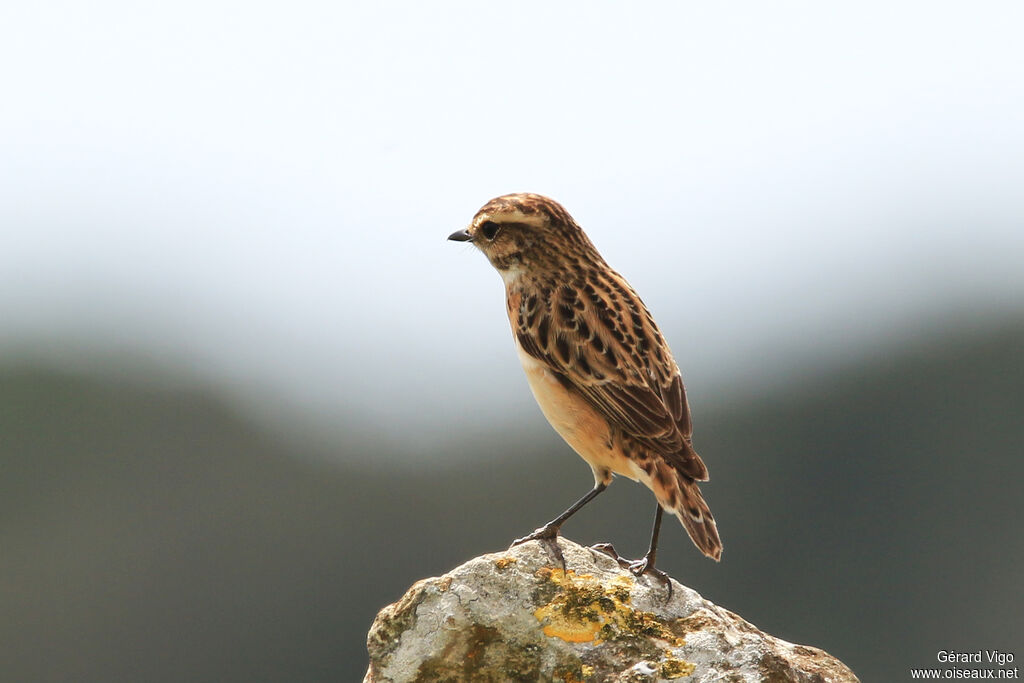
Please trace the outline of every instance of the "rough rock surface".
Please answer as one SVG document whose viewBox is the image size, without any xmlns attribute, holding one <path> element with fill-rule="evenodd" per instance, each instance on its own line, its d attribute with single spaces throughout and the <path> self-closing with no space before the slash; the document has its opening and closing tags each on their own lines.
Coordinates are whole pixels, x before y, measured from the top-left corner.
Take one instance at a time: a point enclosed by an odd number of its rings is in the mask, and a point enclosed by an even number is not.
<svg viewBox="0 0 1024 683">
<path fill-rule="evenodd" d="M 560 538 L 567 571 L 536 541 L 499 553 L 478 557 L 440 577 L 420 580 L 397 602 L 380 611 L 368 635 L 370 665 L 363 683 L 388 683 L 458 681 L 563 681 L 567 683 L 618 681 L 760 681 L 814 683 L 858 681 L 845 664 L 817 648 L 791 644 L 762 632 L 738 616 L 706 600 L 692 590 L 674 581 L 671 600 L 665 584 L 655 577 L 635 577 L 607 556 Z"/>
</svg>

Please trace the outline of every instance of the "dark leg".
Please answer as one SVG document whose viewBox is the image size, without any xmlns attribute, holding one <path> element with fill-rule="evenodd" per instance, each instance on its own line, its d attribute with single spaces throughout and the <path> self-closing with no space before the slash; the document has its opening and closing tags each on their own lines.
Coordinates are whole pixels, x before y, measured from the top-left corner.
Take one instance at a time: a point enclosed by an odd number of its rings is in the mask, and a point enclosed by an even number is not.
<svg viewBox="0 0 1024 683">
<path fill-rule="evenodd" d="M 635 575 L 640 576 L 648 573 L 653 574 L 661 579 L 667 584 L 668 590 L 668 599 L 671 600 L 672 592 L 672 588 L 671 579 L 663 572 L 655 568 L 655 562 L 657 546 L 663 513 L 663 508 L 658 504 L 652 532 L 651 542 L 648 552 L 644 558 L 628 563 L 628 567 Z"/>
<path fill-rule="evenodd" d="M 663 514 L 663 508 L 657 504 L 656 514 L 652 531 L 652 536 L 648 552 L 644 559 L 645 565 L 649 565 L 652 570 L 654 566 L 657 546 Z"/>
<path fill-rule="evenodd" d="M 671 581 L 665 573 L 655 568 L 655 562 L 657 546 L 663 513 L 661 506 L 657 505 L 656 515 L 653 526 L 650 547 L 644 558 L 632 561 L 621 557 L 609 543 L 603 543 L 591 547 L 594 549 L 609 555 L 619 563 L 622 567 L 630 570 L 634 575 L 653 574 L 666 582 L 668 589 L 668 601 L 672 595 L 672 588 Z"/>
<path fill-rule="evenodd" d="M 537 540 L 543 542 L 559 560 L 564 570 L 565 566 L 564 559 L 557 543 L 557 536 L 561 525 L 584 506 L 607 488 L 607 483 L 599 483 L 590 491 L 557 517 L 527 536 L 514 540 L 510 548 L 532 540 Z"/>
</svg>

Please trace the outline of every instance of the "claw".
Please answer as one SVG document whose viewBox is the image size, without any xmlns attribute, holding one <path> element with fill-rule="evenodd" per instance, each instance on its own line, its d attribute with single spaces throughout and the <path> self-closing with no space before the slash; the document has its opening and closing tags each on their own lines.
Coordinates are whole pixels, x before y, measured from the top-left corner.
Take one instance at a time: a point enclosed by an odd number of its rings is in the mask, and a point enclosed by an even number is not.
<svg viewBox="0 0 1024 683">
<path fill-rule="evenodd" d="M 611 543 L 599 543 L 589 547 L 590 550 L 602 553 L 610 557 L 623 566 L 623 564 L 626 560 L 618 554 Z"/>
<path fill-rule="evenodd" d="M 667 601 L 671 601 L 673 591 L 671 578 L 664 572 L 656 568 L 653 563 L 649 561 L 649 556 L 644 558 L 627 563 L 626 567 L 637 577 L 647 574 L 651 574 L 665 583 L 668 592 Z"/>
<path fill-rule="evenodd" d="M 623 568 L 628 570 L 637 577 L 647 574 L 655 576 L 666 584 L 668 591 L 668 600 L 671 600 L 673 592 L 671 579 L 668 575 L 655 567 L 649 556 L 643 558 L 638 560 L 631 560 L 624 558 L 617 553 L 611 543 L 601 543 L 590 546 L 590 550 L 603 553 L 615 560 Z"/>
<path fill-rule="evenodd" d="M 517 546 L 530 541 L 538 541 L 547 548 L 548 552 L 553 555 L 561 566 L 564 573 L 566 570 L 566 566 L 563 554 L 557 541 L 558 535 L 558 527 L 545 526 L 537 529 L 532 533 L 524 537 L 514 540 L 510 546 L 510 548 Z"/>
</svg>

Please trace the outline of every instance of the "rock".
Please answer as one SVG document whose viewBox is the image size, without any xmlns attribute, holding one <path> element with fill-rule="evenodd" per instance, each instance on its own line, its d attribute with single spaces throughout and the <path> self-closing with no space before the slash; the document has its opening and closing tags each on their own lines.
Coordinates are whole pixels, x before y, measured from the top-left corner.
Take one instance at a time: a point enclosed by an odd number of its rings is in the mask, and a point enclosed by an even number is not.
<svg viewBox="0 0 1024 683">
<path fill-rule="evenodd" d="M 818 648 L 790 644 L 762 632 L 738 616 L 706 600 L 692 590 L 674 581 L 671 600 L 665 583 L 654 576 L 635 577 L 608 556 L 560 538 L 567 572 L 539 542 L 530 542 L 504 552 L 477 557 L 441 577 L 422 580 L 413 585 L 399 601 L 380 610 L 368 635 L 370 665 L 363 683 L 551 681 L 570 683 L 617 681 L 761 681 L 814 683 L 858 681 L 846 665 Z"/>
</svg>

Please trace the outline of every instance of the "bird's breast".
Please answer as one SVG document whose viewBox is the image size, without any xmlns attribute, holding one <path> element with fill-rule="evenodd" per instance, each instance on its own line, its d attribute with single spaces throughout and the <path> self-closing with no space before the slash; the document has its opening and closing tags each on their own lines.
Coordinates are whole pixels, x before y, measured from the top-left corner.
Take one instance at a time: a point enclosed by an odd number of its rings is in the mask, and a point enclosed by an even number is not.
<svg viewBox="0 0 1024 683">
<path fill-rule="evenodd" d="M 577 391 L 567 385 L 544 363 L 525 352 L 516 340 L 516 345 L 519 357 L 532 392 L 541 410 L 556 432 L 586 461 L 596 470 L 608 470 L 636 480 L 637 476 L 636 466 L 624 456 L 607 420 Z"/>
</svg>

